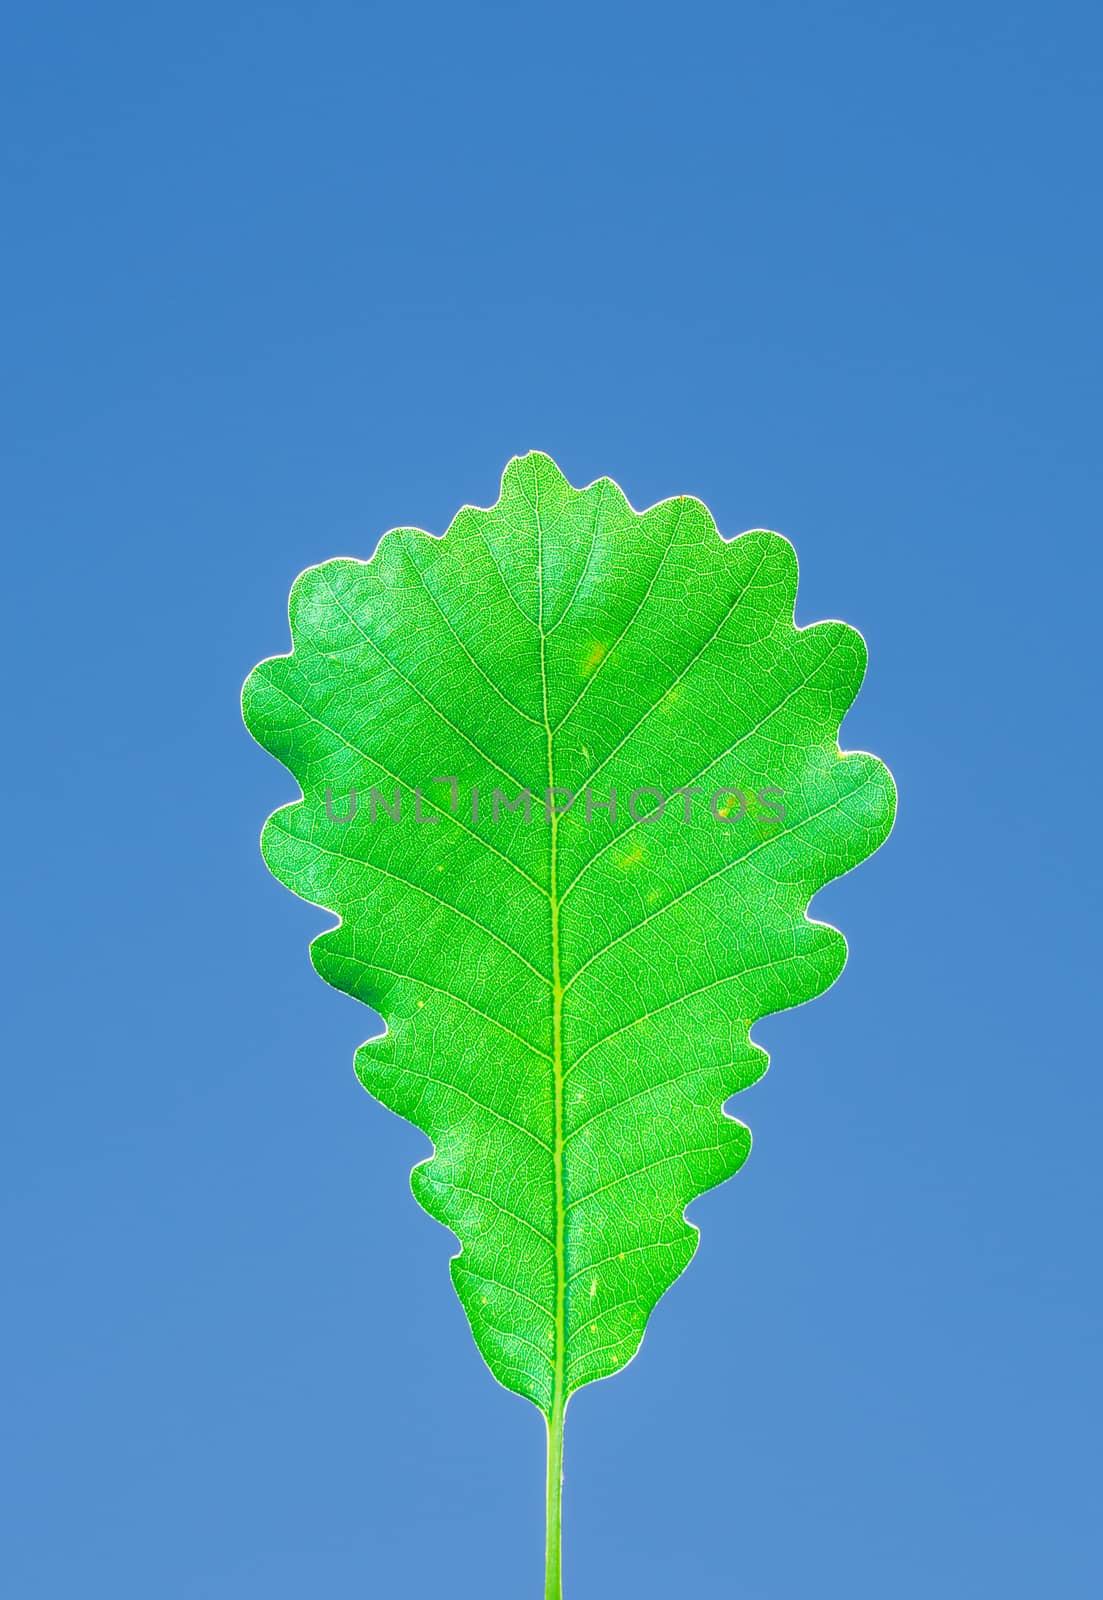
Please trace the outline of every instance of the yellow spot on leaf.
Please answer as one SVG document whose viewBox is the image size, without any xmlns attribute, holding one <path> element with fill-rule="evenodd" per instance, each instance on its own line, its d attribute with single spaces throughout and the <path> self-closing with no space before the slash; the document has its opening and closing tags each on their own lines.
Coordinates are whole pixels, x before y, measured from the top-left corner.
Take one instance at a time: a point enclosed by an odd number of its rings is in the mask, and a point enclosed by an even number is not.
<svg viewBox="0 0 1103 1600">
<path fill-rule="evenodd" d="M 621 857 L 618 864 L 622 868 L 629 868 L 639 863 L 644 858 L 644 851 L 642 845 L 636 843 L 631 850 Z"/>
<path fill-rule="evenodd" d="M 599 641 L 595 641 L 590 647 L 581 664 L 582 675 L 587 675 L 593 671 L 603 658 L 606 652 L 606 646 Z"/>
</svg>

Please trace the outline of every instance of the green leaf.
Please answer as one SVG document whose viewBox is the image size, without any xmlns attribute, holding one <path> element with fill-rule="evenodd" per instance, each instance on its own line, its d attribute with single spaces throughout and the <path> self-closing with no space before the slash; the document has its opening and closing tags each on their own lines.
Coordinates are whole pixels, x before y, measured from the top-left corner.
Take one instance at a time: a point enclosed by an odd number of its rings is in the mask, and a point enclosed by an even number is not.
<svg viewBox="0 0 1103 1600">
<path fill-rule="evenodd" d="M 796 556 L 783 537 L 758 530 L 723 542 L 703 504 L 683 496 L 637 514 L 608 478 L 577 492 L 547 456 L 534 453 L 509 463 L 495 507 L 462 509 L 443 539 L 409 528 L 387 533 L 370 561 L 332 560 L 301 574 L 291 594 L 292 653 L 260 664 L 244 686 L 244 716 L 253 736 L 293 772 L 304 797 L 268 819 L 261 846 L 270 871 L 291 890 L 341 918 L 310 947 L 319 975 L 382 1014 L 387 1030 L 358 1050 L 355 1067 L 369 1092 L 429 1135 L 436 1152 L 412 1173 L 417 1201 L 460 1239 L 451 1274 L 479 1347 L 495 1376 L 555 1419 L 578 1387 L 618 1371 L 636 1352 L 652 1308 L 693 1256 L 697 1236 L 684 1207 L 743 1165 L 751 1136 L 722 1106 L 764 1073 L 768 1058 L 749 1038 L 754 1020 L 810 999 L 832 984 L 846 960 L 842 934 L 806 916 L 810 895 L 873 852 L 891 829 L 895 797 L 889 771 L 869 754 L 839 752 L 838 727 L 862 680 L 866 654 L 861 636 L 838 621 L 795 627 Z M 526 788 L 534 795 L 530 818 L 504 805 Z"/>
</svg>

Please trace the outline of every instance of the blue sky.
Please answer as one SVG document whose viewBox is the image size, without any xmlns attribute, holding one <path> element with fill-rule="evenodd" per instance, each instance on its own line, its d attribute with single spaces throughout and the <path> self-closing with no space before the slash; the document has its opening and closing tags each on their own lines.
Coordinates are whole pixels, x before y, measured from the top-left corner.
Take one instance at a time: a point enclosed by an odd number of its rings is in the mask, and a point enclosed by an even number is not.
<svg viewBox="0 0 1103 1600">
<path fill-rule="evenodd" d="M 447 1280 L 451 1238 L 414 1206 L 406 1175 L 425 1142 L 362 1093 L 350 1061 L 373 1019 L 312 974 L 306 942 L 327 920 L 268 879 L 255 844 L 260 822 L 292 786 L 240 727 L 237 689 L 253 661 L 286 647 L 286 590 L 301 567 L 334 554 L 363 555 L 396 522 L 441 531 L 462 502 L 490 503 L 510 454 L 548 449 L 576 484 L 608 472 L 639 506 L 682 491 L 702 497 L 726 533 L 764 524 L 791 537 L 803 563 L 798 620 L 844 615 L 868 637 L 871 671 L 843 738 L 888 760 L 902 793 L 897 831 L 881 854 L 814 902 L 850 939 L 849 969 L 826 998 L 755 1029 L 774 1065 L 738 1105 L 757 1141 L 745 1171 L 692 1208 L 703 1242 L 626 1373 L 575 1400 L 567 1434 L 568 1600 L 714 1594 L 741 1600 L 1087 1599 L 1101 1589 L 1097 1518 L 1099 1409 L 1097 910 L 1100 263 L 1098 9 L 1076 4 L 263 5 L 44 4 L 8 20 L 3 65 L 4 522 L 7 553 L 7 1072 L 4 1121 L 6 1589 L 21 1600 L 289 1600 L 433 1593 L 510 1600 L 540 1592 L 542 1424 L 483 1369 Z"/>
</svg>

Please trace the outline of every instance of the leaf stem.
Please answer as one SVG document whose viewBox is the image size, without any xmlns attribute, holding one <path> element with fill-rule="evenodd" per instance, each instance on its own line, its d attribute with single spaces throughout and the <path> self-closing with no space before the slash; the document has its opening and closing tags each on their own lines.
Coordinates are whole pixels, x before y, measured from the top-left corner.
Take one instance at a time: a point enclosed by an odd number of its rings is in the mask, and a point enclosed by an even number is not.
<svg viewBox="0 0 1103 1600">
<path fill-rule="evenodd" d="M 550 835 L 549 886 L 548 891 L 552 961 L 554 1138 L 553 1158 L 555 1191 L 555 1264 L 554 1379 L 548 1426 L 547 1514 L 545 1600 L 562 1600 L 561 1563 L 561 1530 L 564 1420 L 568 1395 L 566 1369 L 568 1279 L 566 1236 L 564 1068 L 563 1055 L 563 986 L 560 943 L 560 908 L 558 884 L 558 813 L 554 803 L 555 792 L 554 731 L 550 720 L 547 660 L 547 632 L 544 625 L 543 529 L 540 515 L 538 481 L 534 478 L 534 504 L 538 541 L 539 634 L 543 721 L 545 727 Z"/>
<path fill-rule="evenodd" d="M 561 1557 L 562 1494 L 565 1403 L 557 1397 L 547 1421 L 547 1498 L 545 1586 L 545 1600 L 562 1600 Z"/>
</svg>

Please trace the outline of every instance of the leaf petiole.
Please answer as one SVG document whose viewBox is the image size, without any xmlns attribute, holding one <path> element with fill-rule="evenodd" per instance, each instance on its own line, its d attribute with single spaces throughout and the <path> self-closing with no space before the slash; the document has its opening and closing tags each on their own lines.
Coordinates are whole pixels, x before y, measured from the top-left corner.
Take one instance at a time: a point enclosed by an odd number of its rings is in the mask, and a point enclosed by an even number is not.
<svg viewBox="0 0 1103 1600">
<path fill-rule="evenodd" d="M 562 1600 L 561 1555 L 562 1493 L 565 1402 L 558 1398 L 547 1421 L 547 1483 L 545 1600 Z"/>
</svg>

